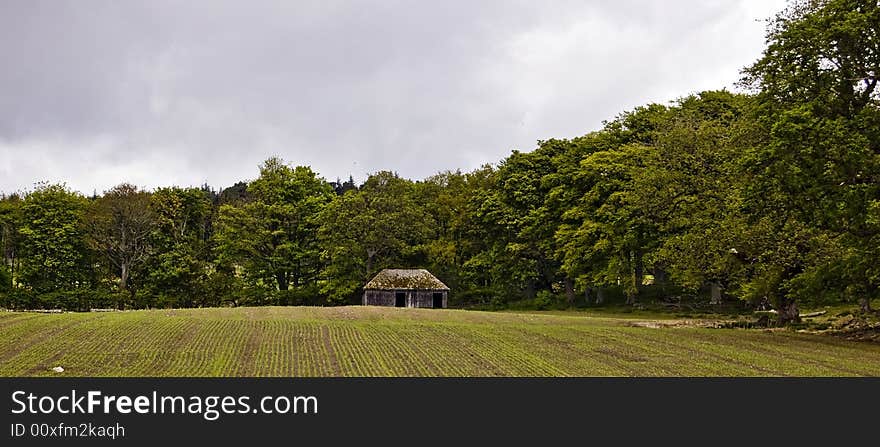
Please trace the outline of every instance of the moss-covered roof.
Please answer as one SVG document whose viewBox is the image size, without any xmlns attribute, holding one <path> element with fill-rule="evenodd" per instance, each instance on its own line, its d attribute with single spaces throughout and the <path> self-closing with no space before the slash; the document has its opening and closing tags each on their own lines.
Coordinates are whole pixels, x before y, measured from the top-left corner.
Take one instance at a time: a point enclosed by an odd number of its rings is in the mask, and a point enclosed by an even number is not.
<svg viewBox="0 0 880 447">
<path fill-rule="evenodd" d="M 363 287 L 366 289 L 418 289 L 441 290 L 449 290 L 449 288 L 433 275 L 425 269 L 385 269 L 380 272 Z"/>
</svg>

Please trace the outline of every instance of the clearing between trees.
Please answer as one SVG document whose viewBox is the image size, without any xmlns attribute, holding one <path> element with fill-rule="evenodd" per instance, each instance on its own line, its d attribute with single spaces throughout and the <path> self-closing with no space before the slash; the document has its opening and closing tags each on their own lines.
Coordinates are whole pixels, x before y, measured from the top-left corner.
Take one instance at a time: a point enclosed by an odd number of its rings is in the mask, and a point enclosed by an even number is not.
<svg viewBox="0 0 880 447">
<path fill-rule="evenodd" d="M 548 314 L 414 309 L 354 306 L 348 307 L 269 307 L 186 309 L 52 314 L 17 312 L 0 312 L 0 376 L 490 376 L 880 376 L 880 344 L 780 330 L 715 329 L 638 316 L 601 315 L 578 312 Z M 63 367 L 61 374 L 51 368 Z"/>
</svg>

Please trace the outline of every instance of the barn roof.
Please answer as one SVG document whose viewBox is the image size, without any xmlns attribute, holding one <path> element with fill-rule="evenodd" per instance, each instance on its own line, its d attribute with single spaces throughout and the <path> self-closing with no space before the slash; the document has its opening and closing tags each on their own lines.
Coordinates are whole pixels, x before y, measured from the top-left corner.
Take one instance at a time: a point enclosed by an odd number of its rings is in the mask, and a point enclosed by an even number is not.
<svg viewBox="0 0 880 447">
<path fill-rule="evenodd" d="M 449 288 L 433 275 L 425 269 L 385 269 L 380 272 L 363 287 L 366 289 L 420 289 L 443 290 L 449 290 Z"/>
</svg>

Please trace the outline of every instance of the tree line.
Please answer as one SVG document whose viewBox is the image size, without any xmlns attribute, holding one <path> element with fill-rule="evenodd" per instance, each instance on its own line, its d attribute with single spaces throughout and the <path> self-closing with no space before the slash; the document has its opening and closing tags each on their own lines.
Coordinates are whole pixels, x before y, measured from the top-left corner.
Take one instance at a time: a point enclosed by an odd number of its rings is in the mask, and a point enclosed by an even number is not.
<svg viewBox="0 0 880 447">
<path fill-rule="evenodd" d="M 710 299 L 736 298 L 755 305 L 772 304 L 782 323 L 797 320 L 799 302 L 857 302 L 867 312 L 880 287 L 880 112 L 876 87 L 880 65 L 880 10 L 876 2 L 856 0 L 797 1 L 769 21 L 766 48 L 761 58 L 743 70 L 744 93 L 706 91 L 666 104 L 650 104 L 622 113 L 598 130 L 577 138 L 541 140 L 532 152 L 514 152 L 498 163 L 467 172 L 444 172 L 416 182 L 387 171 L 372 174 L 363 182 L 327 182 L 307 166 L 292 166 L 277 158 L 265 160 L 256 179 L 224 189 L 168 187 L 145 191 L 126 183 L 89 198 L 56 184 L 38 184 L 34 190 L 0 198 L 0 297 L 6 307 L 121 308 L 239 305 L 341 304 L 358 302 L 361 286 L 381 268 L 426 267 L 451 287 L 453 303 L 506 305 L 524 299 L 536 305 L 583 300 L 596 303 L 615 293 L 634 304 L 650 289 L 661 294 L 702 291 Z"/>
</svg>

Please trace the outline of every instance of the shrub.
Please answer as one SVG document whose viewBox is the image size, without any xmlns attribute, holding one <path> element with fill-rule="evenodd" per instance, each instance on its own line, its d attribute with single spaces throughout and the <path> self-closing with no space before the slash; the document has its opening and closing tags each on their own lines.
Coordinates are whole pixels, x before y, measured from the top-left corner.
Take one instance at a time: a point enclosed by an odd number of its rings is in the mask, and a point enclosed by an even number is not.
<svg viewBox="0 0 880 447">
<path fill-rule="evenodd" d="M 538 310 L 546 310 L 550 308 L 555 304 L 556 298 L 552 292 L 546 290 L 542 290 L 537 293 L 533 301 L 534 308 Z"/>
<path fill-rule="evenodd" d="M 327 297 L 322 294 L 318 286 L 311 285 L 308 285 L 284 291 L 274 291 L 274 304 L 285 306 L 313 306 L 322 305 L 327 302 Z"/>
<path fill-rule="evenodd" d="M 449 295 L 449 307 L 465 307 L 477 305 L 485 305 L 490 303 L 496 295 L 495 289 L 490 287 L 485 287 L 481 288 L 473 288 L 453 291 Z"/>
</svg>

